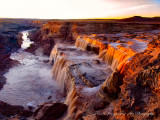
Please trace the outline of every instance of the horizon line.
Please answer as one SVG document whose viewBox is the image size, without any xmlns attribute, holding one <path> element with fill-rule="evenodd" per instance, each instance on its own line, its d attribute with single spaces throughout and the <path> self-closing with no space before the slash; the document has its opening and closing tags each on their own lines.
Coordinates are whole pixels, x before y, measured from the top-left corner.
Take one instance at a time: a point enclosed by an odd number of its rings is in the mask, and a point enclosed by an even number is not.
<svg viewBox="0 0 160 120">
<path fill-rule="evenodd" d="M 149 18 L 153 18 L 160 17 L 160 14 L 159 16 L 155 16 L 151 17 L 145 16 L 134 15 L 134 16 L 120 17 L 116 17 L 104 18 L 106 17 L 102 18 L 74 18 L 70 19 L 64 18 L 65 19 L 51 18 L 20 18 L 14 17 L 16 18 L 12 17 L 0 17 L 0 19 L 30 19 L 30 20 L 34 19 L 47 20 L 115 20 L 129 18 L 134 17 L 138 16 L 136 17 Z"/>
</svg>

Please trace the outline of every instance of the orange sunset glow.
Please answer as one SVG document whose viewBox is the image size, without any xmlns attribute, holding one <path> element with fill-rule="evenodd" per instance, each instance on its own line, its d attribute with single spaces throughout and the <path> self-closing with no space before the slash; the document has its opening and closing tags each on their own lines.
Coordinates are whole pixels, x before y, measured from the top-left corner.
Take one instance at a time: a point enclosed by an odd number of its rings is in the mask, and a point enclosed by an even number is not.
<svg viewBox="0 0 160 120">
<path fill-rule="evenodd" d="M 0 17 L 3 18 L 31 18 L 52 19 L 76 19 L 97 18 L 121 18 L 135 16 L 140 16 L 149 17 L 160 16 L 160 0 L 133 0 L 135 1 L 127 0 L 1 0 L 0 3 Z"/>
</svg>

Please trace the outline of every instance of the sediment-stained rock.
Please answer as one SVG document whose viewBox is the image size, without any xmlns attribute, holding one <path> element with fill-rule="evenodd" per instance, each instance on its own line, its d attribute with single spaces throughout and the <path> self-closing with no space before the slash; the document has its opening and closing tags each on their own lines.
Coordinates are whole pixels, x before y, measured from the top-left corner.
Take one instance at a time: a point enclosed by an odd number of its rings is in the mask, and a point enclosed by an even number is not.
<svg viewBox="0 0 160 120">
<path fill-rule="evenodd" d="M 160 72 L 159 67 L 159 51 L 160 51 L 158 46 L 152 45 L 156 42 L 151 41 L 153 42 L 150 42 L 148 46 L 149 46 L 148 49 L 141 53 L 137 53 L 130 62 L 124 72 L 125 76 L 123 80 L 123 84 L 121 87 L 121 92 L 119 98 L 114 102 L 114 109 L 113 107 L 114 113 L 120 113 L 113 117 L 119 119 L 158 119 L 160 115 L 157 115 L 157 110 L 159 110 L 159 106 L 160 102 L 159 97 L 159 76 Z M 123 112 L 122 116 L 119 114 Z M 159 41 L 158 39 L 157 42 Z"/>
<path fill-rule="evenodd" d="M 83 51 L 79 50 L 73 46 L 69 46 L 65 48 L 55 46 L 51 53 L 50 58 L 50 63 L 54 63 L 52 70 L 53 76 L 62 89 L 63 92 L 65 88 L 67 91 L 70 91 L 74 85 L 83 86 L 94 87 L 99 85 L 104 82 L 107 77 L 111 72 L 112 71 L 108 69 L 107 73 L 106 71 L 107 67 L 104 62 L 98 64 L 94 61 L 98 59 L 96 55 L 91 55 L 88 53 L 84 53 Z M 77 56 L 72 56 L 75 55 Z M 90 56 L 91 58 L 88 57 Z"/>
<path fill-rule="evenodd" d="M 107 45 L 107 44 L 104 40 L 104 39 L 97 38 L 94 33 L 93 35 L 87 36 L 89 35 L 85 36 L 86 35 L 82 36 L 78 36 L 75 43 L 75 46 L 85 51 L 89 50 L 87 51 L 93 51 L 97 54 L 100 54 L 98 53 L 102 52 L 102 50 L 106 49 Z M 98 39 L 95 39 L 96 38 Z"/>
<path fill-rule="evenodd" d="M 74 97 L 71 97 L 72 99 L 69 105 L 70 110 L 69 108 L 70 113 L 67 118 L 68 119 L 75 119 L 75 116 L 80 116 L 86 119 L 90 116 L 86 114 L 90 114 L 93 119 L 97 119 L 97 116 L 99 116 L 103 116 L 104 118 L 111 119 L 121 119 L 119 120 L 128 119 L 158 119 L 159 117 L 158 113 L 159 109 L 159 102 L 160 104 L 159 97 L 159 72 L 160 74 L 159 65 L 159 55 L 160 57 L 159 50 L 159 40 L 158 40 L 154 42 L 153 41 L 148 44 L 148 49 L 143 52 L 135 54 L 133 57 L 124 67 L 123 71 L 124 79 L 118 80 L 119 77 L 120 79 L 119 73 L 113 73 L 113 75 L 105 81 L 103 85 L 99 89 L 96 93 L 93 94 L 93 96 L 96 96 L 94 100 L 90 97 L 84 96 L 87 92 L 82 91 L 84 88 L 79 89 L 79 88 L 73 89 L 72 93 Z M 95 113 L 98 115 L 96 116 L 91 113 Z M 80 104 L 83 106 L 79 107 L 79 105 Z M 85 105 L 85 109 L 83 108 Z M 89 105 L 92 104 L 91 106 Z"/>
</svg>

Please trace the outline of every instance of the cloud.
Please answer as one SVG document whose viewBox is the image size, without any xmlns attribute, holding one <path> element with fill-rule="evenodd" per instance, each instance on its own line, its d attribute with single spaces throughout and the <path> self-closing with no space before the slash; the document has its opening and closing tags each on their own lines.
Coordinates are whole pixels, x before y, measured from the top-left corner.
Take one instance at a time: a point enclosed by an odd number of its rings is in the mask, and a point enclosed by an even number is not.
<svg viewBox="0 0 160 120">
<path fill-rule="evenodd" d="M 148 8 L 152 8 L 154 6 L 152 5 L 139 5 L 135 6 L 132 6 L 124 8 L 118 9 L 118 8 L 112 11 L 113 12 L 108 12 L 107 15 L 111 17 L 115 17 L 118 16 L 116 17 L 125 16 L 128 15 L 126 16 L 140 15 L 142 14 L 142 11 L 146 11 L 148 14 Z"/>
</svg>

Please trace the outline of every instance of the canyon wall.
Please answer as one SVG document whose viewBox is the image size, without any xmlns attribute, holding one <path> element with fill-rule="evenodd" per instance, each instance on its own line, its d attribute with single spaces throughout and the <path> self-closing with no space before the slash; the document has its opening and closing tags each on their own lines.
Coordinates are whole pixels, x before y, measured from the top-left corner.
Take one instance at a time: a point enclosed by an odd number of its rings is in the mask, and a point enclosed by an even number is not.
<svg viewBox="0 0 160 120">
<path fill-rule="evenodd" d="M 120 33 L 118 32 L 124 33 L 126 32 L 131 34 L 135 32 L 150 31 L 148 30 L 159 29 L 160 27 L 160 26 L 157 22 L 157 24 L 137 23 L 116 22 L 112 22 L 97 20 L 74 20 L 66 21 L 60 20 L 58 21 L 51 21 L 43 25 L 40 30 L 33 32 L 30 36 L 31 41 L 35 41 L 36 45 L 35 43 L 32 47 L 32 51 L 31 49 L 29 50 L 33 52 L 33 51 L 41 46 L 44 50 L 44 54 L 45 54 L 49 55 L 51 50 L 54 45 L 54 42 L 72 43 L 74 44 L 76 39 L 80 36 L 86 35 L 97 34 L 105 34 Z M 102 37 L 99 39 L 107 39 L 106 37 Z M 129 36 L 131 37 L 135 36 L 133 35 Z M 96 49 L 95 51 L 97 51 L 97 49 L 98 48 L 93 48 Z M 109 40 L 112 41 L 112 39 Z M 51 45 L 48 44 L 51 43 Z M 88 48 L 91 49 L 92 49 L 92 48 Z"/>
<path fill-rule="evenodd" d="M 43 53 L 49 55 L 51 52 L 50 61 L 53 65 L 52 72 L 55 79 L 61 88 L 63 93 L 67 95 L 65 103 L 68 106 L 67 115 L 63 116 L 66 120 L 85 119 L 83 120 L 96 119 L 116 119 L 120 120 L 129 119 L 129 120 L 136 119 L 158 119 L 160 110 L 159 105 L 159 84 L 160 74 L 159 61 L 160 52 L 159 45 L 160 41 L 159 36 L 155 33 L 150 34 L 151 30 L 160 29 L 159 24 L 126 23 L 119 23 L 93 22 L 74 22 L 76 21 L 68 22 L 57 22 L 50 22 L 44 25 L 36 35 L 31 36 L 31 38 L 36 44 L 29 49 L 34 50 L 40 47 L 46 52 Z M 89 68 L 89 71 L 93 71 L 95 63 L 97 64 L 102 63 L 102 61 L 109 65 L 112 70 L 112 74 L 100 76 L 105 76 L 105 79 L 101 79 L 98 84 L 97 80 L 92 78 L 90 79 L 86 77 L 89 72 L 84 74 L 82 71 Z M 85 61 L 81 61 L 81 63 L 76 63 L 78 59 L 71 59 L 69 53 L 79 50 L 72 48 L 68 48 L 69 44 L 74 45 L 85 52 L 87 51 L 98 54 L 100 60 L 95 60 L 91 64 Z M 121 32 L 127 32 L 127 35 L 117 35 L 113 36 L 103 34 L 115 34 Z M 54 45 L 60 43 L 67 45 L 59 48 Z M 78 76 L 72 73 L 78 73 Z M 86 69 L 80 70 L 81 67 Z M 99 74 L 97 71 L 93 73 Z"/>
</svg>

